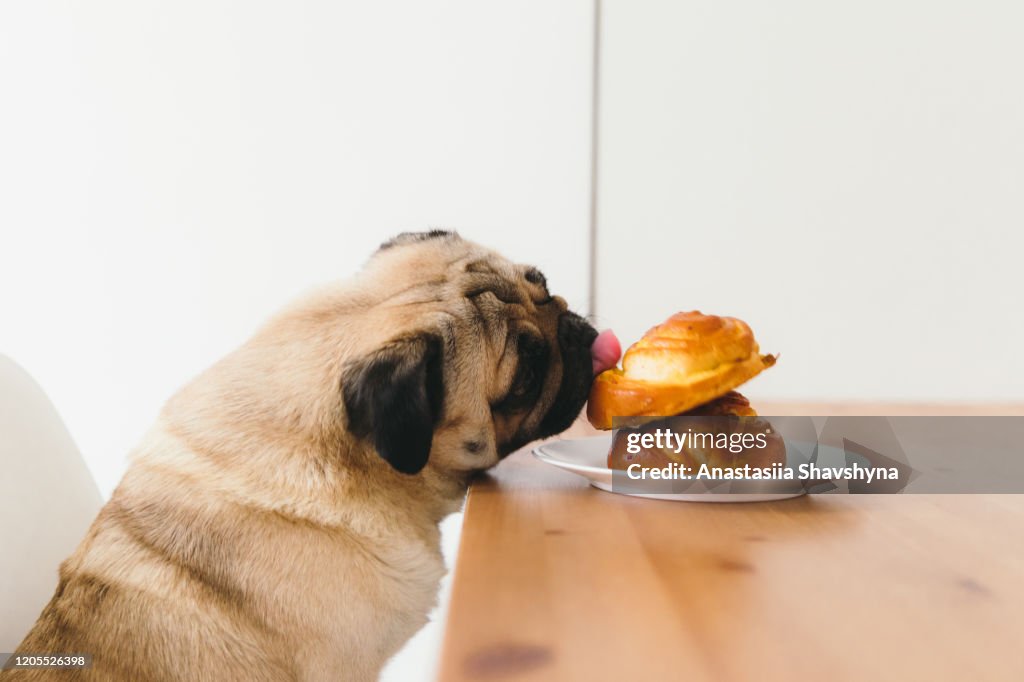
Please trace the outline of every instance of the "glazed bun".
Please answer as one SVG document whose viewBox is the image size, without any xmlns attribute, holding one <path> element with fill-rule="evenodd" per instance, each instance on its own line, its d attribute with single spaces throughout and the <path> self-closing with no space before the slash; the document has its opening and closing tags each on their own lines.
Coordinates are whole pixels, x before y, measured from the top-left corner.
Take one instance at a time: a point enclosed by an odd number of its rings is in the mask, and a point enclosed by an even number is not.
<svg viewBox="0 0 1024 682">
<path fill-rule="evenodd" d="M 694 311 L 677 313 L 663 323 L 652 328 L 636 343 L 627 350 L 622 361 L 622 369 L 614 368 L 603 372 L 596 377 L 589 399 L 587 411 L 589 422 L 598 429 L 611 429 L 613 417 L 671 416 L 686 412 L 724 395 L 775 363 L 775 355 L 761 355 L 750 327 L 740 319 L 707 315 Z"/>
<path fill-rule="evenodd" d="M 686 416 L 731 416 L 756 417 L 757 413 L 746 397 L 735 391 L 731 391 L 709 402 L 701 405 L 685 413 Z"/>
</svg>

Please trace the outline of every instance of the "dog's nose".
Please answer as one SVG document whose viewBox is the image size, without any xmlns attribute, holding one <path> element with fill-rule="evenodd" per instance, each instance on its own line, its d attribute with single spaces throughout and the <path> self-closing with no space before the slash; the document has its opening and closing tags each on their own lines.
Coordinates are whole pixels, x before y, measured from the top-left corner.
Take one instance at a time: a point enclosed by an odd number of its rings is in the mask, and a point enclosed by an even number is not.
<svg viewBox="0 0 1024 682">
<path fill-rule="evenodd" d="M 570 426 L 579 413 L 588 396 L 593 379 L 591 347 L 598 335 L 596 330 L 582 317 L 568 310 L 559 317 L 557 334 L 562 362 L 562 376 L 558 392 L 552 404 L 540 425 L 536 437 L 543 437 L 561 432 Z"/>
<path fill-rule="evenodd" d="M 566 311 L 559 319 L 558 335 L 559 341 L 563 348 L 577 350 L 589 350 L 598 335 L 598 331 L 582 317 L 574 312 Z"/>
</svg>

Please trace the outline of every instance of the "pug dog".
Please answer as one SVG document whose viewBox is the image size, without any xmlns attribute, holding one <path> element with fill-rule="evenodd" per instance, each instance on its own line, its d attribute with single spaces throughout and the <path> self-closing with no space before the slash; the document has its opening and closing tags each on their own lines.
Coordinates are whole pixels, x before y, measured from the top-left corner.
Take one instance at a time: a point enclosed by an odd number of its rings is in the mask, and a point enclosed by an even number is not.
<svg viewBox="0 0 1024 682">
<path fill-rule="evenodd" d="M 403 234 L 383 244 L 353 279 L 314 293 L 284 310 L 239 348 L 187 385 L 167 403 L 151 431 L 133 453 L 128 471 L 73 555 L 61 565 L 58 589 L 17 651 L 24 654 L 90 653 L 92 666 L 82 670 L 20 670 L 6 675 L 18 680 L 218 681 L 371 680 L 387 660 L 428 619 L 444 569 L 437 523 L 461 506 L 471 477 L 533 440 L 562 432 L 575 420 L 591 388 L 593 328 L 547 288 L 544 275 L 447 231 Z"/>
</svg>

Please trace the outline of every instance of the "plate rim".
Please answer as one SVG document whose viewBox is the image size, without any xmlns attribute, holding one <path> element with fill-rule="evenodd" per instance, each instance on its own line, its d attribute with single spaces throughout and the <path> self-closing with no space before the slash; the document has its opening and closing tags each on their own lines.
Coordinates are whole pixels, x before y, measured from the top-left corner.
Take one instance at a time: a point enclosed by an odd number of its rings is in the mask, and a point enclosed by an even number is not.
<svg viewBox="0 0 1024 682">
<path fill-rule="evenodd" d="M 532 449 L 531 453 L 535 458 L 563 469 L 592 473 L 596 475 L 605 476 L 611 474 L 612 469 L 606 466 L 596 466 L 584 464 L 580 464 L 556 457 L 549 452 L 544 452 L 545 448 L 559 443 L 603 440 L 610 439 L 610 435 L 602 434 L 577 438 L 559 439 L 540 444 Z"/>
</svg>

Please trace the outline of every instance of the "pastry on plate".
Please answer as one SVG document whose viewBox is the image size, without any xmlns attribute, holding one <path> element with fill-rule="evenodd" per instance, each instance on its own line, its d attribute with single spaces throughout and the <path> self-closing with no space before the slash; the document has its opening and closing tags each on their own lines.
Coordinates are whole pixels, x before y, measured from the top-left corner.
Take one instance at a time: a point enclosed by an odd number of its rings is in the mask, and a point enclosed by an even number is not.
<svg viewBox="0 0 1024 682">
<path fill-rule="evenodd" d="M 713 316 L 693 311 L 677 313 L 653 328 L 627 350 L 622 359 L 622 366 L 605 370 L 596 377 L 588 400 L 587 415 L 592 426 L 604 430 L 611 429 L 613 417 L 659 417 L 676 415 L 700 409 L 751 417 L 756 414 L 747 401 L 733 390 L 775 363 L 776 356 L 761 353 L 750 327 L 737 318 Z"/>
</svg>

